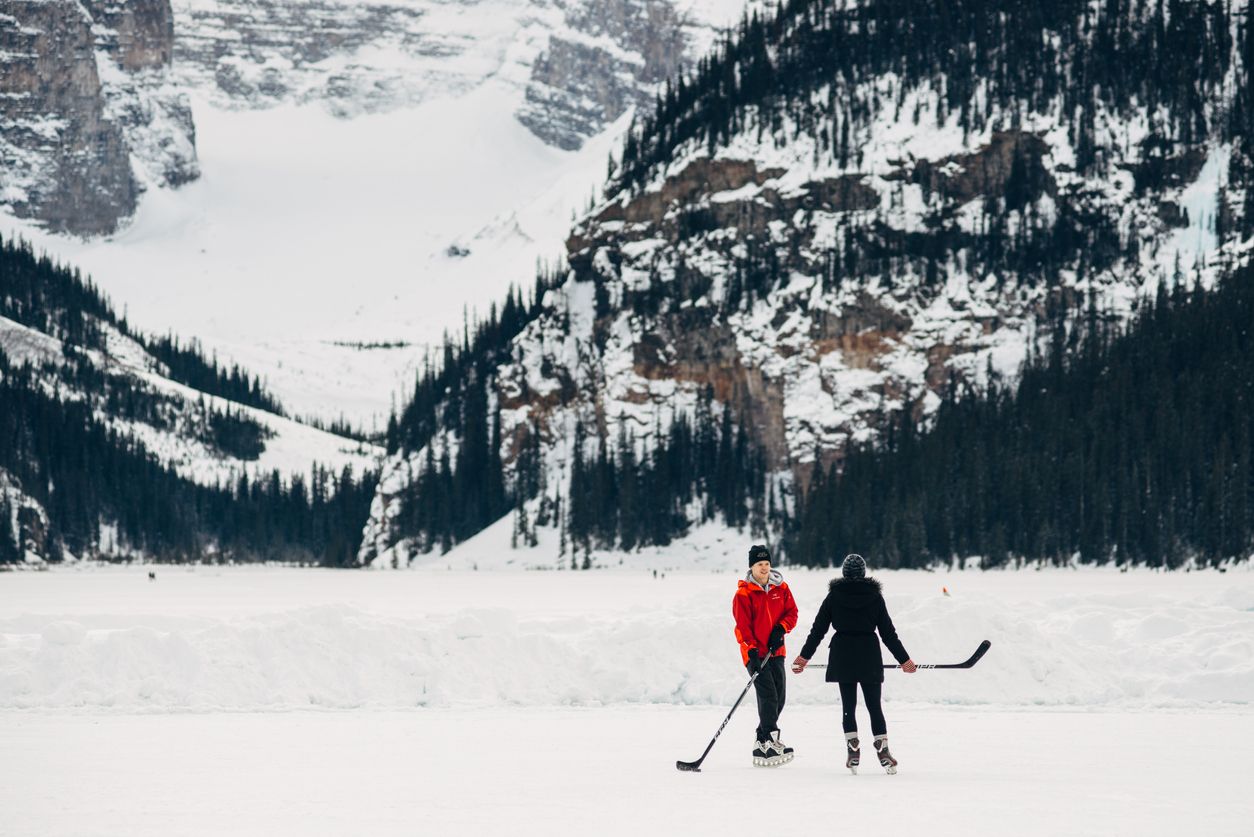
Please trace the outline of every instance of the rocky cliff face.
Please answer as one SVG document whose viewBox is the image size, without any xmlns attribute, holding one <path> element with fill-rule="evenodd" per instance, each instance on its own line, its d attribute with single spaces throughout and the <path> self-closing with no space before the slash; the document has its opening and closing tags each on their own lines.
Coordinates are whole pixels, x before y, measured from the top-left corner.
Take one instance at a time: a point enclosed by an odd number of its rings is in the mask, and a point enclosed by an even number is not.
<svg viewBox="0 0 1254 837">
<path fill-rule="evenodd" d="M 168 76 L 173 47 L 173 15 L 165 0 L 81 4 L 72 0 L 2 0 L 0 10 L 0 201 L 20 216 L 40 219 L 49 229 L 88 236 L 108 233 L 134 211 L 139 193 L 149 185 L 177 185 L 197 176 L 193 128 L 186 96 L 170 86 Z"/>
<path fill-rule="evenodd" d="M 78 2 L 35 2 L 8 0 L 0 5 L 0 120 L 0 197 L 20 215 L 43 219 L 51 229 L 93 234 L 111 232 L 118 219 L 134 210 L 136 193 L 121 127 L 106 118 L 90 17 Z"/>
<path fill-rule="evenodd" d="M 519 120 L 548 143 L 571 151 L 633 106 L 646 111 L 662 83 L 691 61 L 690 43 L 701 39 L 692 30 L 694 23 L 683 19 L 673 5 L 635 0 L 586 0 L 563 9 L 564 29 L 554 33 L 533 66 Z"/>
<path fill-rule="evenodd" d="M 341 117 L 411 105 L 433 97 L 460 94 L 492 77 L 519 91 L 519 119 L 546 143 L 572 150 L 606 127 L 632 105 L 649 103 L 663 80 L 704 52 L 720 27 L 734 22 L 720 18 L 726 12 L 697 3 L 683 16 L 672 3 L 629 0 L 460 0 L 456 2 L 360 3 L 217 0 L 193 3 L 175 0 L 179 29 L 174 58 L 186 83 L 209 92 L 218 104 L 229 107 L 267 106 L 286 101 L 323 103 Z"/>
<path fill-rule="evenodd" d="M 93 21 L 99 28 L 98 45 L 110 54 L 119 67 L 128 72 L 169 67 L 173 56 L 174 34 L 173 15 L 168 0 L 133 0 L 123 3 L 115 3 L 108 0 L 88 0 L 85 4 Z"/>
<path fill-rule="evenodd" d="M 175 2 L 179 34 L 175 44 L 175 58 L 183 84 L 207 93 L 217 105 L 228 107 L 267 107 L 286 101 L 322 101 L 341 116 L 386 109 L 421 99 L 421 92 L 433 84 L 447 84 L 450 79 L 439 69 L 440 58 L 450 58 L 475 44 L 464 44 L 458 37 L 447 38 L 424 4 L 305 2 L 233 0 L 211 0 L 207 2 Z"/>
<path fill-rule="evenodd" d="M 55 542 L 50 537 L 48 516 L 41 505 L 22 491 L 19 482 L 4 469 L 0 467 L 0 554 L 7 548 L 17 554 L 0 556 L 10 560 L 6 563 L 34 565 L 43 565 L 48 555 L 58 555 Z"/>
</svg>

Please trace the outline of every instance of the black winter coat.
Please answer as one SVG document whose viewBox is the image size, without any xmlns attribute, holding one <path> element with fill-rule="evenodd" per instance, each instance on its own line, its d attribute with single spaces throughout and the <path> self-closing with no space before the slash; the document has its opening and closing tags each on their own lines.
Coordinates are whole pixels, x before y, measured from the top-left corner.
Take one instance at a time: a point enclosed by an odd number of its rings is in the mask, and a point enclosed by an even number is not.
<svg viewBox="0 0 1254 837">
<path fill-rule="evenodd" d="M 883 682 L 883 661 L 876 632 L 900 664 L 910 658 L 899 639 L 888 613 L 879 582 L 871 578 L 857 579 L 837 578 L 830 583 L 829 592 L 816 615 L 812 628 L 800 653 L 801 657 L 810 660 L 830 627 L 837 631 L 829 646 L 829 659 L 825 678 L 827 682 Z"/>
</svg>

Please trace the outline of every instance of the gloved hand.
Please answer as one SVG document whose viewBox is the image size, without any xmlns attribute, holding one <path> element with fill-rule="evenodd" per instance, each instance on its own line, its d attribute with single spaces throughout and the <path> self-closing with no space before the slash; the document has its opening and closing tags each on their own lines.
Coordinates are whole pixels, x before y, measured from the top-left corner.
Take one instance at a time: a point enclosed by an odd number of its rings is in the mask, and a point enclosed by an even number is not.
<svg viewBox="0 0 1254 837">
<path fill-rule="evenodd" d="M 782 624 L 777 624 L 772 630 L 769 638 L 768 649 L 768 653 L 773 653 L 783 646 L 785 635 L 785 630 Z"/>
<path fill-rule="evenodd" d="M 748 660 L 747 667 L 750 674 L 756 674 L 761 670 L 762 662 L 757 649 L 751 649 L 748 653 Z"/>
</svg>

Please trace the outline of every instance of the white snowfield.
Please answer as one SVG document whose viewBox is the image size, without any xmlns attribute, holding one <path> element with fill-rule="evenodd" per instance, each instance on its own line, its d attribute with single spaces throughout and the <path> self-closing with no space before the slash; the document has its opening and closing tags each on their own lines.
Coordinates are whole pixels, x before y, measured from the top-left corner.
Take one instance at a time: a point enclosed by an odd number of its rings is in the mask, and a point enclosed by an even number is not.
<svg viewBox="0 0 1254 837">
<path fill-rule="evenodd" d="M 640 569 L 548 572 L 447 570 L 433 565 L 411 572 L 311 571 L 265 568 L 85 567 L 0 576 L 0 835 L 53 835 L 683 835 L 835 832 L 907 835 L 1249 835 L 1254 736 L 1254 573 L 1249 568 L 1185 573 L 1054 570 L 878 573 L 903 641 L 918 662 L 961 661 L 986 637 L 993 648 L 971 671 L 888 672 L 886 713 L 900 774 L 890 777 L 868 764 L 857 777 L 844 770 L 837 695 L 817 671 L 790 676 L 781 727 L 798 758 L 778 771 L 752 768 L 749 756 L 756 717 L 751 696 L 731 720 L 699 774 L 677 772 L 674 762 L 698 758 L 747 680 L 731 632 L 730 602 L 743 560 L 731 556 L 717 569 L 660 572 Z M 795 655 L 832 572 L 784 569 L 802 613 L 787 648 Z"/>
</svg>

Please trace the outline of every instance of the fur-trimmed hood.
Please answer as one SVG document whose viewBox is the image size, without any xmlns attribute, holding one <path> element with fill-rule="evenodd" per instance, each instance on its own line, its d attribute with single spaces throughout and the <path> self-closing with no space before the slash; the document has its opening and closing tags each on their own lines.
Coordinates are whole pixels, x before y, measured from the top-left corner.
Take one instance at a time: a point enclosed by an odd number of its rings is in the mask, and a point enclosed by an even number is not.
<svg viewBox="0 0 1254 837">
<path fill-rule="evenodd" d="M 834 591 L 838 589 L 845 589 L 852 590 L 862 586 L 871 587 L 877 594 L 882 592 L 880 582 L 874 578 L 870 577 L 866 577 L 858 579 L 850 579 L 839 576 L 829 581 L 829 590 Z"/>
<path fill-rule="evenodd" d="M 881 598 L 882 592 L 880 583 L 876 579 L 868 577 L 857 579 L 838 577 L 829 582 L 829 595 L 843 607 L 855 608 L 870 607 L 877 603 Z"/>
</svg>

